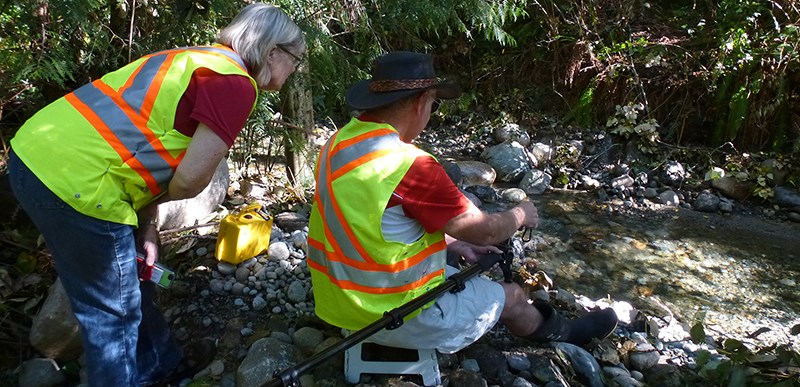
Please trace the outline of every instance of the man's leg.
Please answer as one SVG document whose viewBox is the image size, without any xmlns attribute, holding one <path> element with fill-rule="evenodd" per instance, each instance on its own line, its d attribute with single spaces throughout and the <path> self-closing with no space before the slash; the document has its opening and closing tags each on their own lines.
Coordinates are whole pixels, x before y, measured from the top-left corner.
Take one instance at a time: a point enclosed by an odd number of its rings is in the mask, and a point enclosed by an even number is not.
<svg viewBox="0 0 800 387">
<path fill-rule="evenodd" d="M 515 283 L 510 283 L 500 282 L 505 293 L 505 303 L 499 320 L 508 328 L 511 333 L 517 336 L 524 337 L 531 334 L 540 326 L 543 321 L 543 317 L 538 310 L 528 303 L 528 297 L 519 285 Z"/>
<path fill-rule="evenodd" d="M 580 318 L 569 320 L 561 316 L 551 307 L 545 303 L 539 303 L 529 304 L 527 296 L 519 285 L 512 283 L 501 283 L 505 292 L 506 301 L 499 320 L 504 323 L 512 334 L 539 342 L 556 341 L 561 341 L 583 346 L 594 338 L 603 339 L 616 329 L 617 319 L 615 312 L 611 309 L 607 309 L 591 312 Z"/>
</svg>

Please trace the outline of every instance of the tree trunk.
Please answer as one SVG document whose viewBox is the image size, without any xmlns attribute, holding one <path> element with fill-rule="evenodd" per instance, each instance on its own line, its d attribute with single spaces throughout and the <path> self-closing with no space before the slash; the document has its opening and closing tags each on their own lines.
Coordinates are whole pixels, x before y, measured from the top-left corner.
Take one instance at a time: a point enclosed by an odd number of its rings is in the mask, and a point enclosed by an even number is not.
<svg viewBox="0 0 800 387">
<path fill-rule="evenodd" d="M 312 149 L 309 145 L 308 134 L 312 131 L 314 120 L 311 89 L 309 83 L 309 74 L 308 62 L 303 62 L 281 92 L 281 111 L 284 120 L 302 129 L 288 127 L 288 134 L 283 138 L 284 144 L 287 172 L 291 183 L 296 187 L 310 186 L 314 182 L 313 169 L 313 159 L 317 156 L 311 153 Z"/>
</svg>

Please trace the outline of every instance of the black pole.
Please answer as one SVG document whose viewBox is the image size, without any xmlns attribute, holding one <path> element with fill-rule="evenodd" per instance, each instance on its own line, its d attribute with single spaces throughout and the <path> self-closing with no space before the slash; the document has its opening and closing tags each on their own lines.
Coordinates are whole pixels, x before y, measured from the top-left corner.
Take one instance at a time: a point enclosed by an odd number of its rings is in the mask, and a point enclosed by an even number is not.
<svg viewBox="0 0 800 387">
<path fill-rule="evenodd" d="M 501 246 L 502 254 L 492 253 L 487 255 L 480 261 L 457 273 L 452 275 L 444 282 L 433 289 L 402 305 L 385 313 L 383 317 L 367 326 L 357 331 L 343 340 L 293 367 L 275 373 L 273 379 L 263 384 L 262 387 L 299 387 L 299 376 L 300 376 L 341 352 L 346 350 L 376 333 L 382 329 L 394 329 L 402 325 L 404 317 L 432 301 L 448 291 L 457 292 L 464 289 L 464 284 L 467 280 L 499 263 L 503 269 L 506 282 L 510 282 L 510 265 L 514 252 L 510 249 L 506 249 Z"/>
</svg>

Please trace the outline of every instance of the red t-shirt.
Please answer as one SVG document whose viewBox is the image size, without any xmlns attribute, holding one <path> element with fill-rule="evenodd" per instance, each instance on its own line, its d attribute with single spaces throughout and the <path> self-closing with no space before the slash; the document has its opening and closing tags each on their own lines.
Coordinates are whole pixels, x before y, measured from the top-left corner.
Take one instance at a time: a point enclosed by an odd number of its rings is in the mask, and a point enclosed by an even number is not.
<svg viewBox="0 0 800 387">
<path fill-rule="evenodd" d="M 406 216 L 416 220 L 424 227 L 427 232 L 433 232 L 441 230 L 446 223 L 456 216 L 468 210 L 472 204 L 451 180 L 441 165 L 430 156 L 421 156 L 416 158 L 411 167 L 396 188 L 386 208 L 397 205 L 401 205 Z"/>
<path fill-rule="evenodd" d="M 222 75 L 204 67 L 195 71 L 185 92 L 179 101 L 175 117 L 174 128 L 181 133 L 190 137 L 194 135 L 199 122 L 204 123 L 222 139 L 230 148 L 243 127 L 250 113 L 257 96 L 257 92 L 248 78 L 240 75 Z"/>
</svg>

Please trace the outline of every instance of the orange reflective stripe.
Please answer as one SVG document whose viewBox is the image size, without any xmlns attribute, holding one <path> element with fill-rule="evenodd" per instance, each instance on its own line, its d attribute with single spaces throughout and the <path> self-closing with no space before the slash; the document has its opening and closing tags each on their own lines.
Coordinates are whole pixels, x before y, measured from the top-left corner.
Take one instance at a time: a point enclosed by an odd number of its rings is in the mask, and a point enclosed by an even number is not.
<svg viewBox="0 0 800 387">
<path fill-rule="evenodd" d="M 346 290 L 352 290 L 374 294 L 385 294 L 398 293 L 413 290 L 419 287 L 437 277 L 444 274 L 445 270 L 441 269 L 425 276 L 416 281 L 401 286 L 393 287 L 371 287 L 357 284 L 347 280 L 340 280 L 330 275 L 325 267 L 319 265 L 311 260 L 306 263 L 312 268 L 325 275 L 331 282 L 341 289 Z"/>
<path fill-rule="evenodd" d="M 446 248 L 446 243 L 443 241 L 429 246 L 417 254 L 401 261 L 391 264 L 384 264 L 373 262 L 362 262 L 353 260 L 341 254 L 331 253 L 326 253 L 326 259 L 335 262 L 340 262 L 354 268 L 365 271 L 382 272 L 387 272 L 392 273 L 406 270 L 429 258 L 429 256 L 436 252 Z M 324 252 L 324 247 L 318 246 L 313 246 Z M 309 245 L 311 248 L 312 244 L 309 239 Z"/>
<path fill-rule="evenodd" d="M 147 61 L 142 61 L 142 62 L 134 71 L 122 87 L 121 86 L 117 92 L 120 94 L 123 94 L 126 90 L 132 86 L 137 76 L 143 68 Z"/>
<path fill-rule="evenodd" d="M 324 205 L 319 205 L 318 210 L 323 221 L 323 231 L 327 240 L 330 244 L 336 254 L 343 255 L 342 250 L 338 243 L 331 233 L 327 223 L 325 220 L 326 218 L 324 207 Z M 339 133 L 337 132 L 331 140 L 326 145 L 327 149 L 327 153 L 329 153 L 331 147 Z M 322 203 L 319 196 L 319 188 L 315 192 L 315 201 L 318 203 Z M 326 180 L 325 182 L 330 193 L 330 186 Z M 329 168 L 330 159 L 328 158 L 326 164 Z M 323 147 L 322 154 L 326 154 L 326 149 Z M 318 173 L 325 173 L 326 171 L 318 171 Z M 321 250 L 326 251 L 323 247 Z M 317 161 L 321 163 L 321 159 Z"/>
<path fill-rule="evenodd" d="M 144 117 L 145 121 L 148 121 L 153 107 L 154 102 L 161 88 L 161 86 L 170 67 L 175 57 L 176 53 L 170 53 L 167 57 L 159 69 L 148 90 L 141 107 L 140 114 Z"/>
<path fill-rule="evenodd" d="M 346 221 L 341 209 L 338 204 L 338 200 L 335 195 L 332 186 L 332 178 L 330 170 L 330 157 L 328 157 L 328 164 L 326 168 L 326 183 L 328 192 L 331 199 L 330 201 L 336 216 L 340 223 L 343 230 L 353 246 L 359 253 L 364 260 L 374 263 L 376 261 L 367 252 L 355 236 L 355 235 L 351 228 Z M 326 237 L 333 238 L 333 237 L 330 233 L 329 229 L 326 224 L 325 230 Z M 337 251 L 337 253 L 341 253 L 341 251 Z"/>
<path fill-rule="evenodd" d="M 116 135 L 95 112 L 81 101 L 72 93 L 65 95 L 65 98 L 96 130 L 127 164 L 139 174 L 153 193 L 160 193 L 161 190 L 157 182 L 148 169 L 135 158 L 122 143 Z"/>
<path fill-rule="evenodd" d="M 201 52 L 206 53 L 220 57 L 224 58 L 234 64 L 243 71 L 248 72 L 246 68 L 236 61 L 227 56 L 223 54 L 207 50 L 192 49 L 182 48 L 173 49 L 165 50 L 147 55 L 145 57 L 164 54 L 173 54 L 183 52 Z M 207 46 L 210 48 L 214 48 L 222 50 L 230 51 L 235 53 L 235 51 L 230 48 L 223 45 L 217 46 Z"/>
<path fill-rule="evenodd" d="M 177 158 L 172 156 L 170 152 L 166 150 L 159 138 L 147 127 L 147 120 L 132 109 L 122 97 L 122 95 L 100 80 L 97 80 L 92 83 L 108 97 L 112 99 L 118 107 L 122 110 L 135 126 L 147 139 L 156 151 L 174 170 L 183 156 L 185 152 L 182 152 Z"/>
<path fill-rule="evenodd" d="M 325 251 L 325 247 L 323 243 L 314 239 L 309 237 L 307 240 L 309 247 L 312 247 L 324 252 Z"/>
<path fill-rule="evenodd" d="M 385 156 L 394 152 L 394 150 L 390 149 L 385 149 L 383 150 L 375 151 L 361 157 L 346 164 L 333 173 L 330 178 L 334 180 L 356 168 L 368 162 Z"/>
<path fill-rule="evenodd" d="M 331 153 L 328 158 L 332 158 L 338 151 L 342 149 L 366 139 L 377 137 L 385 135 L 395 134 L 396 132 L 390 129 L 380 129 L 365 133 L 343 141 L 339 143 L 332 149 Z"/>
</svg>

